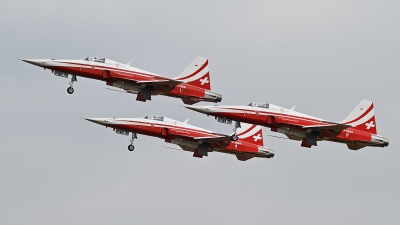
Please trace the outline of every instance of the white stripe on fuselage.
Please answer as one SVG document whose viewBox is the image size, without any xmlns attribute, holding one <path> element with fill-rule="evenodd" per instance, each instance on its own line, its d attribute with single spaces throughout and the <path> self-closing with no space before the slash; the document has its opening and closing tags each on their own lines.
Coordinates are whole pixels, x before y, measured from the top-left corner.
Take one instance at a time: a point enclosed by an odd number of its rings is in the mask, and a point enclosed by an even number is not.
<svg viewBox="0 0 400 225">
<path fill-rule="evenodd" d="M 238 113 L 254 114 L 258 114 L 256 113 L 257 111 L 259 115 L 264 116 L 271 115 L 271 114 L 275 115 L 279 115 L 281 117 L 295 119 L 300 119 L 312 122 L 316 122 L 325 123 L 322 119 L 294 111 L 281 107 L 269 104 L 270 108 L 270 109 L 258 107 L 246 106 L 219 106 L 211 107 L 214 112 Z"/>
<path fill-rule="evenodd" d="M 128 125 L 147 126 L 162 127 L 173 128 L 177 130 L 190 132 L 204 135 L 205 133 L 207 136 L 218 137 L 222 137 L 222 135 L 213 134 L 214 132 L 194 126 L 177 121 L 173 121 L 173 120 L 166 122 L 148 119 L 140 118 L 134 118 L 136 119 L 128 118 L 120 118 L 116 119 L 105 119 L 107 124 L 114 125 Z M 176 122 L 176 124 L 173 123 Z"/>
<path fill-rule="evenodd" d="M 116 72 L 120 72 L 131 73 L 131 74 L 140 76 L 153 78 L 156 79 L 163 79 L 170 80 L 171 78 L 166 77 L 153 73 L 137 68 L 123 64 L 119 64 L 119 66 L 107 64 L 108 63 L 102 63 L 83 60 L 56 60 L 54 61 L 46 61 L 46 64 L 48 64 L 48 66 L 67 67 L 85 68 L 102 69 L 107 69 Z"/>
</svg>

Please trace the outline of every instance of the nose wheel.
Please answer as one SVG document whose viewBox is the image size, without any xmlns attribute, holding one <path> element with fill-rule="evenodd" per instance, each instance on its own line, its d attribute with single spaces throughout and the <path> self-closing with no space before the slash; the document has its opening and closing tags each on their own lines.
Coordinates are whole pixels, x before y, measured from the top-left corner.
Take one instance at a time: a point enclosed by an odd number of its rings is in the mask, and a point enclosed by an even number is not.
<svg viewBox="0 0 400 225">
<path fill-rule="evenodd" d="M 239 138 L 237 134 L 237 128 L 240 128 L 241 127 L 240 122 L 236 121 L 235 124 L 235 128 L 233 129 L 234 133 L 233 135 L 232 133 L 231 140 L 233 141 L 237 141 Z"/>
<path fill-rule="evenodd" d="M 130 140 L 131 144 L 128 146 L 128 150 L 130 151 L 134 151 L 135 148 L 133 144 L 134 140 L 137 139 L 137 134 L 136 133 L 132 133 L 132 138 Z"/>
<path fill-rule="evenodd" d="M 77 80 L 76 75 L 72 75 L 71 80 L 69 83 L 70 85 L 71 86 L 67 88 L 67 90 L 68 94 L 72 94 L 74 92 L 73 83 L 73 82 L 77 82 Z"/>
<path fill-rule="evenodd" d="M 74 91 L 73 87 L 71 86 L 67 88 L 67 90 L 68 94 L 72 94 Z"/>
</svg>

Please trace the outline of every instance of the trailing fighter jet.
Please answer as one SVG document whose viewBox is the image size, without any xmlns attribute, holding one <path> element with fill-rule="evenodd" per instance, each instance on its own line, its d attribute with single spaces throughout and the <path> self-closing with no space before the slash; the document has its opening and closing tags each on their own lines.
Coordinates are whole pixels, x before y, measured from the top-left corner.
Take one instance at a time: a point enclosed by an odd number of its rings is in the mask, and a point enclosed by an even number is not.
<svg viewBox="0 0 400 225">
<path fill-rule="evenodd" d="M 73 82 L 77 81 L 78 76 L 105 81 L 107 85 L 122 89 L 128 93 L 137 94 L 136 100 L 144 102 L 151 99 L 151 95 L 163 95 L 182 99 L 185 104 L 193 104 L 201 101 L 212 102 L 220 102 L 222 98 L 221 95 L 211 91 L 210 80 L 210 76 L 208 66 L 208 59 L 203 57 L 198 57 L 176 78 L 169 78 L 149 72 L 130 66 L 131 61 L 126 64 L 120 63 L 106 58 L 88 57 L 84 59 L 72 60 L 42 59 L 25 59 L 21 60 L 31 64 L 51 70 L 54 75 L 66 78 L 71 75 L 70 87 L 66 90 L 70 94 L 74 93 Z"/>
<path fill-rule="evenodd" d="M 330 141 L 344 143 L 352 150 L 358 150 L 366 146 L 379 147 L 387 147 L 389 144 L 389 140 L 377 134 L 373 102 L 366 100 L 362 100 L 352 112 L 341 122 L 337 123 L 321 119 L 304 114 L 295 111 L 295 106 L 289 109 L 266 103 L 251 103 L 246 106 L 185 106 L 186 108 L 209 115 L 214 115 L 219 122 L 231 124 L 232 120 L 236 121 L 235 128 L 240 127 L 240 122 L 256 124 L 271 128 L 271 131 L 285 134 L 289 139 L 301 141 L 301 146 L 309 148 L 312 146 L 317 146 L 317 141 Z M 232 139 L 237 140 L 237 136 L 234 132 Z"/>
<path fill-rule="evenodd" d="M 270 158 L 274 156 L 274 151 L 268 148 L 263 146 L 262 126 L 246 124 L 242 123 L 242 127 L 237 131 L 238 135 L 241 139 L 238 141 L 232 141 L 230 135 L 220 134 L 194 126 L 187 124 L 188 120 L 181 122 L 166 117 L 158 116 L 147 116 L 143 118 L 86 118 L 86 120 L 111 128 L 119 134 L 128 135 L 131 131 L 132 135 L 131 144 L 127 147 L 130 151 L 134 150 L 133 140 L 137 139 L 137 134 L 141 134 L 165 139 L 165 142 L 175 144 L 180 146 L 182 150 L 194 152 L 193 156 L 200 158 L 204 156 L 208 156 L 208 153 L 213 151 L 237 155 L 236 156 L 238 160 L 245 161 L 253 157 Z"/>
</svg>

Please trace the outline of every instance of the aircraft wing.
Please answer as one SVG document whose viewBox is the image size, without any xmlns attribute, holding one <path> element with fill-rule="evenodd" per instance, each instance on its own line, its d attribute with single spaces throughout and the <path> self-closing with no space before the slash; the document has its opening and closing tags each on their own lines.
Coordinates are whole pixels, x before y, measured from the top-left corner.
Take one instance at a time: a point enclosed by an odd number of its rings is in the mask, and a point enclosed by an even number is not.
<svg viewBox="0 0 400 225">
<path fill-rule="evenodd" d="M 348 127 L 352 127 L 349 125 L 337 123 L 330 123 L 332 124 L 321 125 L 317 125 L 303 126 L 303 128 L 307 128 L 323 130 L 328 130 L 341 131 L 348 128 Z"/>
<path fill-rule="evenodd" d="M 156 86 L 175 86 L 184 82 L 180 81 L 172 79 L 162 79 L 162 77 L 157 77 L 157 75 L 154 75 L 154 77 L 148 76 L 146 77 L 138 75 L 134 75 L 118 71 L 119 72 L 115 72 L 110 76 L 113 78 L 120 80 L 135 82 L 139 84 L 150 84 Z"/>
</svg>

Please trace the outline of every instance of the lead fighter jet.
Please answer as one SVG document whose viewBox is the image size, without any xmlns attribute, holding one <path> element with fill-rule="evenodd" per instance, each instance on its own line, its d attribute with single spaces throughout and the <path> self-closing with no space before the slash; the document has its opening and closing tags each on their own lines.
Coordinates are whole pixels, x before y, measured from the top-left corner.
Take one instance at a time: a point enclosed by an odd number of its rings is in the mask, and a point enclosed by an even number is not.
<svg viewBox="0 0 400 225">
<path fill-rule="evenodd" d="M 264 146 L 261 126 L 246 124 L 242 124 L 242 128 L 238 129 L 238 134 L 241 139 L 238 141 L 232 141 L 230 135 L 220 134 L 194 126 L 187 124 L 188 120 L 181 122 L 166 117 L 156 116 L 147 116 L 143 118 L 86 118 L 86 120 L 108 127 L 113 128 L 118 134 L 129 135 L 130 131 L 132 134 L 131 144 L 127 147 L 130 151 L 134 150 L 133 140 L 137 139 L 137 134 L 141 134 L 165 139 L 166 142 L 179 145 L 182 150 L 194 152 L 193 156 L 200 158 L 204 156 L 208 156 L 208 153 L 213 151 L 237 155 L 236 156 L 238 160 L 245 161 L 254 157 L 269 158 L 274 157 L 274 151 Z"/>
<path fill-rule="evenodd" d="M 130 62 L 126 64 L 120 63 L 106 58 L 88 57 L 84 59 L 72 60 L 44 59 L 23 59 L 22 61 L 51 70 L 54 75 L 67 78 L 71 75 L 70 87 L 66 90 L 70 94 L 74 93 L 73 83 L 77 81 L 78 76 L 105 81 L 107 85 L 122 89 L 128 93 L 137 94 L 136 100 L 144 102 L 151 99 L 151 95 L 163 95 L 182 99 L 185 104 L 193 104 L 201 101 L 212 102 L 220 102 L 223 96 L 211 91 L 210 76 L 208 66 L 208 59 L 203 57 L 198 57 L 176 78 L 169 78 L 149 72 L 130 66 Z"/>
<path fill-rule="evenodd" d="M 271 128 L 271 131 L 285 134 L 289 139 L 301 141 L 301 146 L 309 148 L 312 146 L 317 146 L 317 141 L 332 141 L 347 144 L 348 148 L 352 150 L 357 150 L 367 146 L 378 147 L 387 147 L 389 144 L 389 140 L 377 134 L 373 102 L 366 100 L 362 100 L 356 107 L 342 122 L 338 123 L 324 120 L 301 113 L 295 111 L 295 106 L 289 109 L 266 103 L 251 103 L 246 106 L 185 106 L 186 108 L 209 115 L 214 115 L 219 122 L 228 123 L 232 123 L 232 120 L 236 121 L 235 128 L 240 127 L 240 122 L 256 124 Z M 235 133 L 231 138 L 236 139 L 238 138 Z"/>
</svg>

